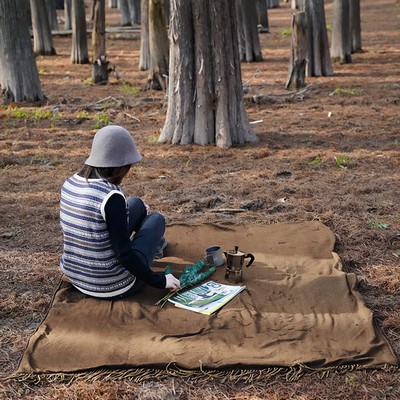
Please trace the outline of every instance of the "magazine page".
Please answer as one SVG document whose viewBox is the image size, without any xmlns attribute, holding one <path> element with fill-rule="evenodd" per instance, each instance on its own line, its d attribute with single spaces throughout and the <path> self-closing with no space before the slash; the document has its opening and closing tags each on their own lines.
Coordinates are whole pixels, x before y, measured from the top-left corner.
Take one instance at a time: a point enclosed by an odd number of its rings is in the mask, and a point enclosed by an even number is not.
<svg viewBox="0 0 400 400">
<path fill-rule="evenodd" d="M 169 301 L 173 303 L 178 307 L 209 315 L 223 306 L 243 290 L 245 289 L 245 286 L 234 286 L 221 284 L 213 281 L 209 281 L 186 291 L 173 296 Z"/>
<path fill-rule="evenodd" d="M 231 295 L 227 296 L 222 299 L 218 301 L 215 301 L 206 305 L 199 307 L 194 307 L 186 306 L 179 304 L 175 304 L 176 307 L 185 309 L 207 315 L 211 315 L 214 312 L 221 308 L 231 300 L 239 293 L 244 289 L 244 287 L 236 293 L 234 293 Z"/>
</svg>

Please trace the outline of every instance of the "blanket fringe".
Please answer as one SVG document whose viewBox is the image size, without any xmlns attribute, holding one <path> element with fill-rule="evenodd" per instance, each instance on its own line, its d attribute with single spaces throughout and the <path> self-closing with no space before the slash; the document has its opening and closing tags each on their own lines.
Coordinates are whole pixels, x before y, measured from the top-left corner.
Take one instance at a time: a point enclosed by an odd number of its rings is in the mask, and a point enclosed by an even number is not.
<svg viewBox="0 0 400 400">
<path fill-rule="evenodd" d="M 147 368 L 117 369 L 107 369 L 105 368 L 94 370 L 71 373 L 15 373 L 11 375 L 0 379 L 2 381 L 13 380 L 19 382 L 24 382 L 32 384 L 51 383 L 59 383 L 70 384 L 76 381 L 94 382 L 99 381 L 116 381 L 120 380 L 129 381 L 136 383 L 152 380 L 160 380 L 172 377 L 183 379 L 189 379 L 193 382 L 201 380 L 218 380 L 222 382 L 230 382 L 250 384 L 256 382 L 268 380 L 274 377 L 279 376 L 288 382 L 296 382 L 306 374 L 318 375 L 321 380 L 333 373 L 341 375 L 351 372 L 366 370 L 379 370 L 390 373 L 394 373 L 400 370 L 399 366 L 390 365 L 386 364 L 381 366 L 371 366 L 358 364 L 319 368 L 313 368 L 303 364 L 295 365 L 291 367 L 271 367 L 259 369 L 232 369 L 228 370 L 206 369 L 202 368 L 195 370 L 184 369 L 174 364 L 169 364 L 165 369 Z"/>
</svg>

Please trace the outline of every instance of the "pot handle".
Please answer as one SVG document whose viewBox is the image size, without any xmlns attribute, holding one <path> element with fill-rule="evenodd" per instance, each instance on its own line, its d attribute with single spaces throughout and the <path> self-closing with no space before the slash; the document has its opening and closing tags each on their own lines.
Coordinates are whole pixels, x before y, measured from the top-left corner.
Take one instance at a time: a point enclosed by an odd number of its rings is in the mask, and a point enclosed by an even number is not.
<svg viewBox="0 0 400 400">
<path fill-rule="evenodd" d="M 247 264 L 246 267 L 248 267 L 252 264 L 255 259 L 254 255 L 250 254 L 252 253 L 247 253 L 244 258 L 247 259 L 245 258 L 250 258 L 250 260 Z"/>
</svg>

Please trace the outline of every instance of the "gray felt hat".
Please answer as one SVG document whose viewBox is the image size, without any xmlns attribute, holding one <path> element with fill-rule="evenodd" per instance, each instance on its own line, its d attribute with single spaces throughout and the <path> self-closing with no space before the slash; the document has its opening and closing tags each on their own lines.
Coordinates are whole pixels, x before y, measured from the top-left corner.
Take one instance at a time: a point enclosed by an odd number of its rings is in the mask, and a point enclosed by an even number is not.
<svg viewBox="0 0 400 400">
<path fill-rule="evenodd" d="M 120 167 L 133 164 L 139 162 L 142 158 L 137 149 L 136 148 L 134 140 L 129 132 L 123 127 L 115 125 L 110 125 L 100 129 L 95 135 L 93 139 L 91 151 L 89 158 L 84 163 L 93 167 Z"/>
</svg>

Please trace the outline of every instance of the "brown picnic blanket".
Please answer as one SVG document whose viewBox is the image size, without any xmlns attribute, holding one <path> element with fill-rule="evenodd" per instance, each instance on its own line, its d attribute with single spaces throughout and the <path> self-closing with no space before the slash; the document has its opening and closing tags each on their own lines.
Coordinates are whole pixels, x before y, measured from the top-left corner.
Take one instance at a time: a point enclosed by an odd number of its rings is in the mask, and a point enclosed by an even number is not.
<svg viewBox="0 0 400 400">
<path fill-rule="evenodd" d="M 333 252 L 334 234 L 320 222 L 304 222 L 267 225 L 257 224 L 242 226 L 227 224 L 178 224 L 167 227 L 168 246 L 164 258 L 155 263 L 155 269 L 170 265 L 176 275 L 186 266 L 203 258 L 205 248 L 211 245 L 221 245 L 223 250 L 231 250 L 236 244 L 241 250 L 255 254 L 255 263 L 243 272 L 246 289 L 217 312 L 209 316 L 178 308 L 169 302 L 161 308 L 154 304 L 168 292 L 147 287 L 134 298 L 114 301 L 93 299 L 78 292 L 67 281 L 62 280 L 46 318 L 31 338 L 21 360 L 17 373 L 70 372 L 100 368 L 165 368 L 173 364 L 183 369 L 265 368 L 271 366 L 289 367 L 303 365 L 317 369 L 350 365 L 361 365 L 369 368 L 396 365 L 397 361 L 390 346 L 374 323 L 373 316 L 356 289 L 356 275 L 343 272 L 339 257 Z M 225 283 L 225 266 L 221 266 L 210 279 Z"/>
</svg>

